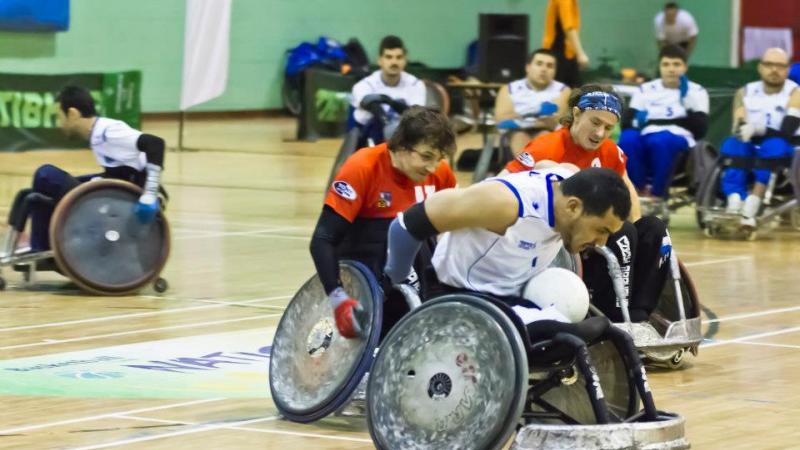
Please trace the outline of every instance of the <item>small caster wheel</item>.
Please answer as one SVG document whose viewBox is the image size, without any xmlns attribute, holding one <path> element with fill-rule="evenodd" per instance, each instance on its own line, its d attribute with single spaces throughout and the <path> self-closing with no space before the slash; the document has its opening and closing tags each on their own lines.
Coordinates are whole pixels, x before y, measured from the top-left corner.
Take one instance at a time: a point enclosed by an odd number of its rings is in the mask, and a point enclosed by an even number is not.
<svg viewBox="0 0 800 450">
<path fill-rule="evenodd" d="M 757 239 L 758 235 L 757 231 L 756 230 L 752 230 L 747 232 L 745 237 L 747 241 L 754 241 Z"/>
<path fill-rule="evenodd" d="M 161 293 L 165 292 L 168 288 L 169 286 L 167 281 L 163 278 L 157 278 L 153 285 L 154 289 L 157 293 Z"/>
<path fill-rule="evenodd" d="M 703 230 L 705 236 L 711 238 L 715 237 L 716 233 L 716 229 L 711 225 L 707 224 Z"/>
<path fill-rule="evenodd" d="M 667 362 L 670 369 L 677 369 L 683 366 L 684 360 L 683 358 L 685 354 L 685 349 L 679 349 Z"/>
<path fill-rule="evenodd" d="M 0 291 L 5 290 L 6 284 L 5 280 L 1 277 L 0 278 Z"/>
</svg>

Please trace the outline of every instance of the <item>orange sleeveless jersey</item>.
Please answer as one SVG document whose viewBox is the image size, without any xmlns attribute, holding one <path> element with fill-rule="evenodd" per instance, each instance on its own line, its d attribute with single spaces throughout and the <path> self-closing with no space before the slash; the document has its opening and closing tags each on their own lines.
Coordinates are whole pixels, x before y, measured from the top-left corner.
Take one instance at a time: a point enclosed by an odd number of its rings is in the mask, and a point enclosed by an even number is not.
<svg viewBox="0 0 800 450">
<path fill-rule="evenodd" d="M 604 140 L 596 151 L 588 151 L 577 145 L 572 139 L 568 128 L 562 128 L 553 132 L 541 135 L 531 140 L 517 158 L 507 164 L 506 169 L 511 173 L 531 170 L 537 161 L 550 160 L 560 163 L 571 163 L 582 169 L 590 167 L 602 167 L 612 169 L 623 177 L 626 172 L 626 157 L 622 150 L 610 139 Z"/>
<path fill-rule="evenodd" d="M 326 195 L 325 203 L 340 215 L 352 223 L 357 218 L 391 218 L 404 211 L 414 204 L 422 201 L 433 192 L 457 186 L 455 177 L 446 161 L 441 161 L 433 175 L 428 175 L 422 183 L 414 182 L 392 166 L 389 151 L 386 143 L 376 146 L 359 150 L 347 159 L 336 176 Z"/>
</svg>

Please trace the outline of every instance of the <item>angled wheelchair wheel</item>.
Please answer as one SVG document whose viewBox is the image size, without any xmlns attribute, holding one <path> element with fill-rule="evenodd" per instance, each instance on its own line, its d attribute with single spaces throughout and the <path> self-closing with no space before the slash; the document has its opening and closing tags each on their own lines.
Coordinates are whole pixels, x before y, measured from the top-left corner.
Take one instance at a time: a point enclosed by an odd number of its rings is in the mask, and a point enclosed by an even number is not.
<svg viewBox="0 0 800 450">
<path fill-rule="evenodd" d="M 467 294 L 452 294 L 427 302 L 404 317 L 392 330 L 382 344 L 371 373 L 367 393 L 367 419 L 371 435 L 378 449 L 412 448 L 417 449 L 496 449 L 501 447 L 513 433 L 521 415 L 527 387 L 527 358 L 521 336 L 509 318 L 498 308 L 487 301 Z"/>
<path fill-rule="evenodd" d="M 166 219 L 160 212 L 152 224 L 142 224 L 135 216 L 134 209 L 142 190 L 136 185 L 121 180 L 105 179 L 84 183 L 69 192 L 57 205 L 50 224 L 50 240 L 56 262 L 63 273 L 85 291 L 103 295 L 125 295 L 133 293 L 158 279 L 170 253 L 170 229 Z"/>
<path fill-rule="evenodd" d="M 289 420 L 305 423 L 320 419 L 334 412 L 347 402 L 370 367 L 380 334 L 383 309 L 383 298 L 375 278 L 365 265 L 353 261 L 341 261 L 340 266 L 340 276 L 344 288 L 353 298 L 358 300 L 371 320 L 365 330 L 365 339 L 347 339 L 340 336 L 336 328 L 328 298 L 317 275 L 308 280 L 295 295 L 284 312 L 274 336 L 269 369 L 269 381 L 272 398 L 280 413 Z"/>
<path fill-rule="evenodd" d="M 634 384 L 629 377 L 626 362 L 611 341 L 602 341 L 589 347 L 589 352 L 601 385 L 611 422 L 616 423 L 621 422 L 637 413 L 639 409 L 639 397 Z M 529 422 L 548 424 L 577 424 L 588 425 L 597 423 L 586 389 L 587 380 L 577 370 L 573 370 L 571 376 L 562 379 L 559 385 L 540 396 L 541 403 L 535 403 L 530 407 L 533 412 L 549 412 L 560 417 L 546 418 L 535 417 Z"/>
</svg>

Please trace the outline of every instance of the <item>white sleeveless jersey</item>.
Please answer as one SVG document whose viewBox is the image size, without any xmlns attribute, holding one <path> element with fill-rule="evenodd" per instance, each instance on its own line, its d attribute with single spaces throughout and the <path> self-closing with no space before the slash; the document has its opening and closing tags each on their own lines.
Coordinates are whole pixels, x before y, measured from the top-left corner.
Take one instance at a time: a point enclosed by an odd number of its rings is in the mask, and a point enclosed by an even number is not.
<svg viewBox="0 0 800 450">
<path fill-rule="evenodd" d="M 110 118 L 98 117 L 93 125 L 89 141 L 92 150 L 99 165 L 106 167 L 116 167 L 127 166 L 140 171 L 144 169 L 147 163 L 146 155 L 138 149 L 137 142 L 142 132 L 132 128 L 124 122 Z"/>
<path fill-rule="evenodd" d="M 641 85 L 640 90 L 633 95 L 629 104 L 630 108 L 642 111 L 647 111 L 647 120 L 664 119 L 668 120 L 684 118 L 688 116 L 686 109 L 681 101 L 679 90 L 665 87 L 661 79 L 656 79 Z M 695 111 L 709 114 L 709 100 L 707 91 L 698 84 L 690 81 L 686 99 L 696 106 Z M 645 127 L 642 131 L 643 135 L 664 131 L 668 131 L 676 135 L 683 136 L 692 148 L 696 143 L 694 137 L 690 131 L 677 125 L 658 125 L 652 124 Z"/>
<path fill-rule="evenodd" d="M 556 103 L 561 93 L 566 88 L 565 84 L 557 81 L 552 81 L 544 90 L 534 90 L 528 83 L 526 78 L 511 82 L 508 86 L 509 93 L 515 113 L 521 116 L 526 115 L 534 115 L 538 116 L 543 102 L 547 102 Z"/>
<path fill-rule="evenodd" d="M 403 100 L 409 106 L 419 105 L 423 107 L 426 103 L 427 94 L 425 85 L 423 81 L 412 75 L 405 72 L 401 73 L 400 80 L 396 86 L 389 86 L 384 83 L 381 74 L 381 70 L 377 70 L 370 75 L 364 78 L 355 84 L 352 90 L 352 105 L 354 108 L 354 117 L 357 122 L 363 125 L 372 120 L 372 113 L 360 108 L 359 105 L 365 96 L 371 94 L 384 94 L 393 99 L 398 100 Z M 382 105 L 389 121 L 393 120 L 399 115 L 387 105 Z"/>
<path fill-rule="evenodd" d="M 749 83 L 744 87 L 743 103 L 746 110 L 747 120 L 756 123 L 765 124 L 767 128 L 779 131 L 784 117 L 787 111 L 787 107 L 791 94 L 799 86 L 793 81 L 787 79 L 784 83 L 783 88 L 779 92 L 772 94 L 765 93 L 763 81 L 757 81 Z M 796 135 L 800 135 L 800 130 L 797 130 Z"/>
<path fill-rule="evenodd" d="M 556 256 L 563 245 L 561 235 L 554 230 L 553 199 L 553 187 L 550 180 L 557 181 L 573 174 L 563 169 L 553 168 L 553 170 L 521 172 L 488 179 L 484 182 L 505 184 L 516 196 L 519 202 L 519 218 L 502 236 L 482 228 L 462 229 L 445 233 L 437 245 L 432 261 L 440 281 L 451 286 L 503 296 L 520 296 L 525 283 L 539 272 L 547 268 Z"/>
</svg>

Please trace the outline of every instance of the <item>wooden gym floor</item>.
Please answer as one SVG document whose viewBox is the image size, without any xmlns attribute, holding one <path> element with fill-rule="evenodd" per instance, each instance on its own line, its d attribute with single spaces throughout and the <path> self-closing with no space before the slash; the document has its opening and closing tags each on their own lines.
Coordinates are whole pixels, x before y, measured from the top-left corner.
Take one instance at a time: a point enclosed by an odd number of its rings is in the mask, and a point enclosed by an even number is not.
<svg viewBox="0 0 800 450">
<path fill-rule="evenodd" d="M 132 297 L 112 298 L 84 296 L 57 274 L 42 274 L 33 286 L 24 284 L 19 273 L 2 271 L 10 286 L 0 296 L 0 448 L 107 448 L 372 449 L 364 419 L 331 418 L 305 426 L 280 419 L 269 397 L 266 350 L 284 305 L 314 269 L 306 247 L 321 206 L 323 188 L 340 140 L 324 140 L 314 143 L 287 142 L 295 130 L 291 119 L 257 119 L 193 120 L 187 124 L 185 145 L 197 150 L 168 153 L 164 180 L 171 196 L 168 212 L 174 238 L 172 254 L 164 274 L 171 288 L 161 296 L 150 289 Z M 692 221 L 693 210 L 685 209 L 674 218 L 671 227 L 676 249 L 690 271 L 706 309 L 704 331 L 709 339 L 683 370 L 649 372 L 658 408 L 680 413 L 687 419 L 687 436 L 695 449 L 800 449 L 800 432 L 795 426 L 800 413 L 800 286 L 800 232 L 780 230 L 755 242 L 706 239 Z M 97 167 L 89 151 L 38 151 L 0 154 L 0 214 L 5 215 L 14 192 L 29 184 L 33 169 L 47 161 L 74 173 L 92 173 Z M 172 147 L 178 142 L 175 121 L 147 121 L 144 130 L 165 137 Z M 460 138 L 459 149 L 478 146 L 479 135 Z M 470 174 L 459 174 L 461 185 L 468 185 Z"/>
</svg>

